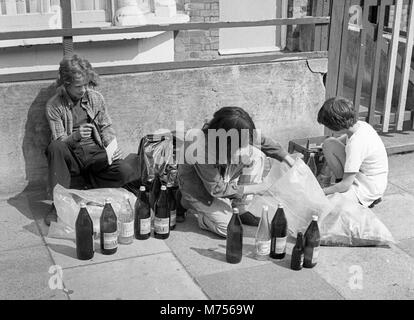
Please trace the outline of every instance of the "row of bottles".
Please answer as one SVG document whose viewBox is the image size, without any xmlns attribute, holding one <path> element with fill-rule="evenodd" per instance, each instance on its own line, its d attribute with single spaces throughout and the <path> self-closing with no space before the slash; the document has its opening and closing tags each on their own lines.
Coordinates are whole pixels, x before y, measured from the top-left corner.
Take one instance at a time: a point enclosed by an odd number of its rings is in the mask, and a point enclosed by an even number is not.
<svg viewBox="0 0 414 320">
<path fill-rule="evenodd" d="M 255 241 L 256 255 L 257 260 L 265 260 L 269 257 L 273 259 L 281 260 L 285 258 L 286 254 L 287 234 L 287 222 L 282 203 L 278 207 L 270 226 L 268 220 L 268 206 L 263 206 L 262 215 L 257 231 Z M 317 222 L 319 217 L 315 215 L 304 235 L 299 232 L 297 238 L 296 244 L 292 250 L 291 265 L 291 269 L 300 271 L 303 267 L 308 268 L 312 268 L 316 265 L 319 252 L 320 240 L 320 235 Z M 243 237 L 243 229 L 238 209 L 234 208 L 232 217 L 228 225 L 227 231 L 226 254 L 226 261 L 233 264 L 239 263 L 242 259 Z"/>
<path fill-rule="evenodd" d="M 102 254 L 108 255 L 116 253 L 119 244 L 131 244 L 135 238 L 139 240 L 145 240 L 150 238 L 152 230 L 154 230 L 154 237 L 158 239 L 168 239 L 170 231 L 175 229 L 177 220 L 181 222 L 185 220 L 185 210 L 181 205 L 181 193 L 176 191 L 169 185 L 167 186 L 161 186 L 158 198 L 154 202 L 152 207 L 149 197 L 147 194 L 145 186 L 142 185 L 133 210 L 127 195 L 122 203 L 118 218 L 115 213 L 109 199 L 106 200 L 100 219 L 100 245 Z M 83 202 L 75 224 L 76 238 L 76 247 L 77 255 L 80 260 L 88 260 L 92 258 L 94 254 L 93 233 L 93 223 L 90 217 L 85 204 Z M 177 210 L 179 213 L 181 219 L 177 219 L 177 215 Z"/>
</svg>

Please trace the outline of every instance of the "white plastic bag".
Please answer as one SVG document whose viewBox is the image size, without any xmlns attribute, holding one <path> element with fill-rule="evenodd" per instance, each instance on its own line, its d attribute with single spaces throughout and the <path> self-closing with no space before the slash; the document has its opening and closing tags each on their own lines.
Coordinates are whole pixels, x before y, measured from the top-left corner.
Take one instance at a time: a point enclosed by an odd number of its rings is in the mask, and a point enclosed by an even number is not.
<svg viewBox="0 0 414 320">
<path fill-rule="evenodd" d="M 267 178 L 271 182 L 271 186 L 264 196 L 256 196 L 247 209 L 255 215 L 260 216 L 263 205 L 269 205 L 269 220 L 273 218 L 279 202 L 283 204 L 290 235 L 296 237 L 298 232 L 304 232 L 312 220 L 312 215 L 317 214 L 319 218 L 319 226 L 321 237 L 321 244 L 327 246 L 373 246 L 388 245 L 395 242 L 390 232 L 386 227 L 376 216 L 372 210 L 350 200 L 343 194 L 337 194 L 326 197 L 316 179 L 308 167 L 302 160 L 298 159 L 293 167 L 288 169 L 279 163 L 275 162 Z"/>
<path fill-rule="evenodd" d="M 334 210 L 321 221 L 319 225 L 321 236 L 321 244 L 327 246 L 379 246 L 388 245 L 395 242 L 390 232 L 384 224 L 379 219 L 372 210 L 357 203 L 347 201 L 345 194 L 336 193 L 327 197 L 334 206 Z"/>
<path fill-rule="evenodd" d="M 93 222 L 95 234 L 99 234 L 99 223 L 103 208 L 105 203 L 105 199 L 111 199 L 111 204 L 117 216 L 120 210 L 126 194 L 132 207 L 135 207 L 136 196 L 130 192 L 122 188 L 110 188 L 83 190 L 67 189 L 58 184 L 54 189 L 53 194 L 54 204 L 56 208 L 58 218 L 57 223 L 53 223 L 49 229 L 48 233 L 48 237 L 55 238 L 65 238 L 74 239 L 75 223 L 80 210 L 80 204 L 83 200 L 86 204 L 88 212 Z"/>
<path fill-rule="evenodd" d="M 270 189 L 262 196 L 256 196 L 247 209 L 256 216 L 260 216 L 263 205 L 269 206 L 269 219 L 272 219 L 277 209 L 279 203 L 283 204 L 288 226 L 289 233 L 295 237 L 299 231 L 304 233 L 312 220 L 312 215 L 318 215 L 320 219 L 327 215 L 333 208 L 310 169 L 301 159 L 297 159 L 293 167 L 289 169 L 287 166 L 278 162 L 273 162 L 271 171 L 265 179 L 271 184 Z"/>
</svg>

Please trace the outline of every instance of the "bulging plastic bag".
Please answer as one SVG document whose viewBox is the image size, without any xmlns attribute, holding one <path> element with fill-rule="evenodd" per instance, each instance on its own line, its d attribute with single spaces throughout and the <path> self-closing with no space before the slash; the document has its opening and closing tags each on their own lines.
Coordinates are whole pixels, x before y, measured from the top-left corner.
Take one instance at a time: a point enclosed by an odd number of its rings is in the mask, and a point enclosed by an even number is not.
<svg viewBox="0 0 414 320">
<path fill-rule="evenodd" d="M 117 216 L 118 216 L 124 200 L 126 195 L 127 196 L 131 206 L 135 207 L 136 196 L 130 192 L 122 188 L 110 188 L 83 190 L 67 189 L 58 184 L 53 191 L 54 206 L 55 205 L 58 218 L 57 223 L 52 222 L 48 232 L 48 237 L 53 238 L 64 238 L 75 239 L 75 223 L 80 210 L 80 203 L 85 202 L 89 214 L 93 222 L 94 232 L 95 234 L 99 234 L 100 219 L 106 199 L 111 199 L 111 204 Z"/>
<path fill-rule="evenodd" d="M 271 170 L 265 179 L 272 185 L 269 189 L 263 196 L 256 196 L 252 202 L 248 207 L 248 210 L 257 216 L 260 216 L 263 205 L 269 206 L 269 219 L 272 220 L 279 203 L 283 204 L 288 226 L 289 233 L 296 238 L 298 232 L 305 232 L 311 221 L 313 215 L 318 215 L 320 220 L 327 215 L 333 208 L 310 169 L 301 159 L 297 159 L 293 167 L 289 169 L 285 164 L 274 161 Z"/>
<path fill-rule="evenodd" d="M 291 236 L 296 237 L 298 232 L 304 232 L 312 220 L 312 215 L 319 215 L 318 223 L 321 236 L 321 245 L 330 246 L 373 246 L 388 245 L 395 242 L 391 234 L 384 224 L 377 218 L 373 211 L 347 199 L 344 194 L 337 194 L 327 197 L 309 168 L 302 160 L 298 159 L 293 167 L 289 169 L 280 163 L 274 162 L 271 170 L 267 178 L 271 185 L 270 189 L 262 196 L 256 196 L 247 209 L 258 217 L 264 204 L 269 206 L 269 219 L 272 219 L 279 203 L 283 203 L 288 225 L 288 229 Z"/>
<path fill-rule="evenodd" d="M 395 242 L 390 232 L 384 224 L 379 219 L 372 210 L 357 203 L 347 201 L 345 194 L 336 193 L 327 197 L 335 207 L 321 222 L 319 226 L 321 235 L 321 245 L 330 246 L 384 246 Z"/>
<path fill-rule="evenodd" d="M 152 134 L 144 136 L 141 140 L 138 152 L 138 159 L 140 166 L 140 178 L 142 184 L 149 186 L 156 176 L 158 176 L 163 184 L 170 184 L 175 187 L 177 184 L 177 165 L 174 158 L 175 146 L 174 147 L 175 139 L 174 134 L 171 133 L 167 134 Z"/>
</svg>

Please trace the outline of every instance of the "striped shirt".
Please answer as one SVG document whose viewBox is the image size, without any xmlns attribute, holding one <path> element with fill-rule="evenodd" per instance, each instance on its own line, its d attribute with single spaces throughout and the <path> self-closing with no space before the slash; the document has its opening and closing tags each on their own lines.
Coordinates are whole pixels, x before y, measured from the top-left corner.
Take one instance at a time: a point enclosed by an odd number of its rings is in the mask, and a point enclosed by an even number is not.
<svg viewBox="0 0 414 320">
<path fill-rule="evenodd" d="M 73 119 L 72 110 L 74 104 L 63 86 L 57 88 L 57 93 L 46 103 L 46 114 L 51 130 L 53 140 L 59 140 L 67 143 L 72 147 L 74 147 L 80 142 L 81 138 L 79 132 L 73 132 Z M 93 130 L 93 138 L 98 145 L 103 146 L 107 146 L 115 137 L 115 132 L 112 126 L 112 122 L 106 109 L 103 96 L 98 92 L 92 89 L 88 88 L 85 94 L 80 101 L 80 106 L 86 111 L 88 116 L 91 120 L 96 119 L 93 123 L 97 130 Z"/>
</svg>

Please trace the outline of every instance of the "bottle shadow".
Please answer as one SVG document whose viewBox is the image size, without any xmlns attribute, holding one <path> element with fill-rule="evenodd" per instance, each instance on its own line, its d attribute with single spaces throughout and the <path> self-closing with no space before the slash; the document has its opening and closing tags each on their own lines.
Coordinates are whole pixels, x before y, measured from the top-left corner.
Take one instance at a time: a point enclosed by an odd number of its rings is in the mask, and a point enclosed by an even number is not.
<svg viewBox="0 0 414 320">
<path fill-rule="evenodd" d="M 77 259 L 76 246 L 72 246 L 59 244 L 48 244 L 49 248 L 55 252 L 57 253 L 62 254 L 74 259 Z"/>
</svg>

